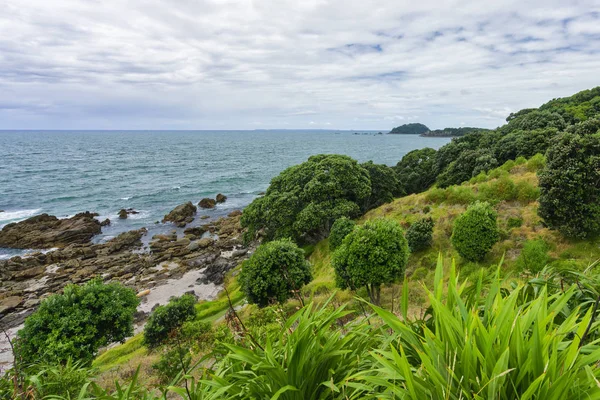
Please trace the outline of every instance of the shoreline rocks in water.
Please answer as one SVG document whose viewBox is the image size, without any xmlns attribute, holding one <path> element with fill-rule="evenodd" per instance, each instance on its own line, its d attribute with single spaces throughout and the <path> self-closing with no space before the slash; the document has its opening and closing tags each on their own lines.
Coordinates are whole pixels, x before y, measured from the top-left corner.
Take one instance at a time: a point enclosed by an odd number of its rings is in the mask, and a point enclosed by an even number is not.
<svg viewBox="0 0 600 400">
<path fill-rule="evenodd" d="M 187 202 L 176 207 L 163 218 L 162 223 L 171 222 L 175 223 L 179 227 L 184 227 L 188 223 L 192 222 L 196 213 L 197 209 L 191 202 Z"/>
<path fill-rule="evenodd" d="M 130 215 L 138 214 L 140 213 L 132 208 L 127 208 L 129 209 L 121 209 L 118 214 L 120 220 L 121 219 L 127 219 L 129 214 Z"/>
<path fill-rule="evenodd" d="M 215 199 L 207 198 L 203 198 L 198 204 L 201 208 L 206 209 L 211 209 L 216 207 L 216 201 Z"/>
<path fill-rule="evenodd" d="M 149 246 L 149 251 L 143 248 L 142 237 L 148 233 L 145 228 L 122 233 L 116 237 L 101 244 L 83 243 L 73 243 L 46 253 L 35 253 L 27 257 L 14 257 L 8 260 L 0 260 L 0 326 L 6 329 L 19 326 L 44 298 L 59 292 L 69 283 L 80 284 L 97 277 L 107 281 L 119 282 L 139 292 L 153 292 L 154 288 L 181 280 L 190 271 L 195 271 L 196 286 L 208 284 L 220 286 L 226 273 L 249 257 L 257 243 L 251 243 L 245 248 L 241 237 L 240 212 L 230 217 L 224 217 L 201 226 L 185 229 L 183 238 L 174 233 L 155 236 Z M 55 219 L 43 217 L 50 224 L 56 224 Z M 181 282 L 174 286 L 187 288 L 192 282 L 185 285 Z M 28 225 L 28 234 L 34 236 L 32 227 Z M 144 300 L 145 308 L 155 306 Z M 176 296 L 184 293 L 171 293 Z M 215 290 L 219 288 L 211 286 Z"/>
<path fill-rule="evenodd" d="M 217 204 L 218 203 L 222 203 L 226 202 L 227 198 L 228 197 L 224 195 L 220 193 L 218 194 L 217 195 L 215 199 Z"/>
<path fill-rule="evenodd" d="M 23 221 L 6 225 L 0 232 L 0 247 L 20 249 L 34 248 L 41 249 L 47 249 L 57 247 L 65 247 L 72 244 L 83 244 L 89 242 L 94 235 L 101 233 L 101 223 L 94 218 L 99 214 L 84 212 L 76 215 L 70 218 L 62 219 L 47 214 L 43 214 L 29 218 Z"/>
</svg>

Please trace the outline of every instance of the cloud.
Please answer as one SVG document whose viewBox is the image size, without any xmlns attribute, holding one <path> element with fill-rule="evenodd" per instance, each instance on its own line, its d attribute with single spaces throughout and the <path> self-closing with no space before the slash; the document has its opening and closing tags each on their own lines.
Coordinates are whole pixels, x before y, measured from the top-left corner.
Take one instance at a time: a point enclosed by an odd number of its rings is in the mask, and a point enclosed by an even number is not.
<svg viewBox="0 0 600 400">
<path fill-rule="evenodd" d="M 600 4 L 593 0 L 580 1 L 532 0 L 525 6 L 517 0 L 474 1 L 308 0 L 191 0 L 128 2 L 117 0 L 31 0 L 19 3 L 0 0 L 4 10 L 0 16 L 0 129 L 250 129 L 258 125 L 266 128 L 316 126 L 330 126 L 340 129 L 389 129 L 394 122 L 418 120 L 433 128 L 461 125 L 495 127 L 512 111 L 537 106 L 552 98 L 564 96 L 598 85 L 597 72 L 600 68 Z"/>
</svg>

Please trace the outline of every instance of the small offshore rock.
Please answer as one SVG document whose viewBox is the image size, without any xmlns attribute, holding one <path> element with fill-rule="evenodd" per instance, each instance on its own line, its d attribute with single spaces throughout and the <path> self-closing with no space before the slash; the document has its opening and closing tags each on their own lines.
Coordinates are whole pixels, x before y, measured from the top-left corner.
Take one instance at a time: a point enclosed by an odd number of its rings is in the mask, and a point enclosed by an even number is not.
<svg viewBox="0 0 600 400">
<path fill-rule="evenodd" d="M 111 223 L 110 219 L 106 218 L 108 219 L 106 219 L 100 223 L 100 226 L 104 227 L 105 226 L 109 226 Z"/>
<path fill-rule="evenodd" d="M 216 195 L 216 203 L 223 203 L 227 200 L 227 196 L 224 195 L 220 193 Z"/>
<path fill-rule="evenodd" d="M 215 208 L 216 204 L 216 202 L 214 199 L 208 198 L 203 198 L 198 204 L 201 208 L 206 209 L 210 209 Z"/>
<path fill-rule="evenodd" d="M 119 215 L 119 219 L 127 219 L 128 217 L 128 215 L 127 210 L 123 209 L 121 209 L 118 214 Z"/>
<path fill-rule="evenodd" d="M 162 222 L 172 222 L 180 226 L 184 226 L 188 223 L 192 221 L 197 209 L 191 202 L 187 202 L 176 207 L 163 218 Z"/>
</svg>

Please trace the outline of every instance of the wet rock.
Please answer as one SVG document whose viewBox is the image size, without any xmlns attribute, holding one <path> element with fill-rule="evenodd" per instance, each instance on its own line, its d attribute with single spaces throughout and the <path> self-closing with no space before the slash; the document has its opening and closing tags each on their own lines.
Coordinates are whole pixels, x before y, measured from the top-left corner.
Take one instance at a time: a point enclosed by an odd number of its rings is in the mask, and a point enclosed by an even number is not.
<svg viewBox="0 0 600 400">
<path fill-rule="evenodd" d="M 216 202 L 214 199 L 208 198 L 203 198 L 198 204 L 201 208 L 206 209 L 210 209 L 215 208 L 216 204 Z"/>
<path fill-rule="evenodd" d="M 182 227 L 189 223 L 193 221 L 197 208 L 190 202 L 185 203 L 176 207 L 169 213 L 163 218 L 162 222 L 173 222 L 178 226 Z"/>
<path fill-rule="evenodd" d="M 235 217 L 240 216 L 242 215 L 242 211 L 240 210 L 235 210 L 231 212 L 228 215 L 228 217 L 232 218 Z"/>
<path fill-rule="evenodd" d="M 224 195 L 220 193 L 216 195 L 216 203 L 223 203 L 227 200 L 227 196 Z"/>
<path fill-rule="evenodd" d="M 118 214 L 120 220 L 121 219 L 126 219 L 128 218 L 128 214 L 126 210 L 125 209 L 121 209 Z"/>
<path fill-rule="evenodd" d="M 100 223 L 100 226 L 104 227 L 105 226 L 109 226 L 111 223 L 110 219 L 106 218 L 108 219 L 106 219 Z"/>
<path fill-rule="evenodd" d="M 197 226 L 199 227 L 194 227 L 185 229 L 184 231 L 184 235 L 190 235 L 198 237 L 201 237 L 206 231 L 207 233 L 207 228 L 203 226 Z"/>
<path fill-rule="evenodd" d="M 101 233 L 101 225 L 95 218 L 98 214 L 86 212 L 78 214 L 71 218 L 62 219 L 46 214 L 35 216 L 20 222 L 6 225 L 0 232 L 0 247 L 17 248 L 41 248 L 64 247 L 70 244 L 77 243 L 88 243 L 91 238 L 95 235 Z"/>
<path fill-rule="evenodd" d="M 115 253 L 124 249 L 128 249 L 140 247 L 142 244 L 141 239 L 147 232 L 147 228 L 142 228 L 140 229 L 121 233 L 116 237 L 110 240 L 105 243 L 105 247 L 107 251 L 107 254 Z"/>
</svg>

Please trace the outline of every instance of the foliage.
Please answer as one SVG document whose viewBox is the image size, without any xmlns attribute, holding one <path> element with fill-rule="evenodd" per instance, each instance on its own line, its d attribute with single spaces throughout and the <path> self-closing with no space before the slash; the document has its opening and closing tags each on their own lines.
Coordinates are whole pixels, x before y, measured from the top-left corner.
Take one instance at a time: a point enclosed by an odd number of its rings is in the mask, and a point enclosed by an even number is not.
<svg viewBox="0 0 600 400">
<path fill-rule="evenodd" d="M 530 240 L 525 243 L 517 260 L 516 263 L 517 268 L 523 271 L 528 271 L 534 273 L 541 271 L 549 262 L 550 258 L 548 254 L 549 248 L 547 243 L 543 239 L 539 238 L 535 240 Z"/>
<path fill-rule="evenodd" d="M 250 258 L 244 262 L 239 278 L 242 290 L 250 303 L 264 307 L 275 302 L 283 303 L 312 279 L 310 265 L 304 257 L 304 252 L 290 240 L 285 239 L 262 244 Z"/>
<path fill-rule="evenodd" d="M 424 136 L 433 137 L 456 137 L 463 136 L 470 133 L 485 131 L 489 131 L 488 129 L 472 127 L 467 127 L 449 128 L 433 130 L 424 134 Z"/>
<path fill-rule="evenodd" d="M 455 160 L 451 162 L 446 170 L 438 176 L 437 181 L 438 185 L 443 188 L 452 185 L 459 184 L 468 180 L 482 172 L 490 170 L 498 166 L 498 163 L 491 151 L 483 149 L 477 150 L 468 150 L 461 152 L 459 156 Z"/>
<path fill-rule="evenodd" d="M 409 123 L 394 128 L 389 132 L 392 134 L 423 134 L 429 132 L 430 130 L 428 127 L 420 123 Z"/>
<path fill-rule="evenodd" d="M 331 263 L 336 273 L 336 283 L 342 288 L 356 289 L 365 286 L 369 293 L 372 302 L 378 304 L 380 300 L 380 289 L 382 284 L 391 283 L 403 275 L 407 262 L 409 253 L 407 241 L 404 236 L 403 229 L 396 221 L 385 219 L 376 219 L 356 227 L 343 241 L 341 246 L 333 254 Z"/>
<path fill-rule="evenodd" d="M 344 238 L 353 230 L 356 225 L 354 221 L 344 217 L 343 217 L 336 220 L 332 226 L 329 238 L 329 247 L 332 251 L 338 248 L 341 244 Z"/>
<path fill-rule="evenodd" d="M 361 206 L 368 202 L 372 193 L 369 172 L 350 157 L 339 155 L 318 155 L 311 157 L 304 163 L 288 168 L 273 179 L 265 195 L 256 199 L 245 209 L 241 219 L 242 226 L 248 229 L 246 238 L 253 238 L 260 230 L 267 240 L 286 238 L 292 238 L 297 241 L 314 242 L 326 237 L 333 221 L 344 216 L 352 218 L 361 214 Z"/>
<path fill-rule="evenodd" d="M 455 220 L 451 240 L 454 247 L 461 256 L 466 259 L 472 261 L 478 261 L 482 260 L 492 247 L 499 239 L 499 230 L 497 224 L 497 214 L 493 208 L 486 202 L 480 202 L 478 201 L 467 208 L 465 212 Z"/>
<path fill-rule="evenodd" d="M 547 400 L 597 398 L 600 394 L 600 389 L 597 384 L 598 372 L 595 365 L 600 356 L 600 349 L 596 343 L 584 343 L 584 336 L 592 321 L 591 307 L 586 311 L 565 307 L 578 288 L 573 285 L 564 292 L 549 294 L 547 288 L 541 287 L 536 297 L 523 303 L 524 285 L 518 285 L 509 293 L 504 293 L 502 280 L 497 276 L 486 286 L 483 275 L 472 285 L 460 283 L 452 265 L 447 288 L 444 288 L 441 260 L 437 267 L 434 290 L 427 293 L 431 306 L 431 323 L 417 330 L 388 311 L 373 307 L 393 333 L 388 350 L 376 351 L 373 355 L 379 365 L 363 375 L 363 395 L 374 394 L 377 398 L 404 399 L 543 399 Z"/>
<path fill-rule="evenodd" d="M 600 232 L 600 134 L 583 136 L 566 134 L 548 151 L 546 165 L 539 173 L 539 184 L 541 192 L 539 214 L 548 226 L 559 231 L 566 236 L 583 238 Z"/>
<path fill-rule="evenodd" d="M 433 239 L 433 232 L 434 224 L 433 219 L 430 217 L 418 220 L 409 227 L 406 232 L 406 236 L 407 242 L 411 252 L 415 252 L 422 250 L 431 246 Z"/>
<path fill-rule="evenodd" d="M 154 348 L 166 342 L 173 333 L 173 331 L 179 328 L 187 321 L 193 320 L 196 316 L 196 311 L 195 307 L 196 299 L 192 294 L 187 294 L 182 296 L 171 299 L 168 304 L 158 307 L 152 312 L 144 329 L 144 344 L 150 348 Z"/>
<path fill-rule="evenodd" d="M 436 155 L 436 150 L 429 148 L 414 150 L 404 155 L 394 168 L 398 176 L 401 187 L 406 194 L 419 193 L 429 188 L 435 181 L 437 176 Z"/>
<path fill-rule="evenodd" d="M 404 192 L 401 187 L 397 175 L 393 169 L 383 164 L 375 164 L 371 161 L 361 164 L 361 166 L 368 172 L 371 185 L 371 194 L 366 201 L 366 203 L 363 207 L 363 211 L 365 211 L 393 201 L 394 197 L 404 195 Z"/>
<path fill-rule="evenodd" d="M 152 367 L 156 372 L 162 384 L 166 384 L 172 381 L 183 371 L 187 372 L 190 368 L 192 363 L 192 356 L 189 350 L 183 347 L 176 346 L 174 347 L 169 347 L 164 349 L 158 362 L 154 363 Z"/>
<path fill-rule="evenodd" d="M 24 328 L 18 332 L 15 350 L 24 363 L 63 363 L 70 359 L 78 360 L 84 365 L 91 363 L 99 348 L 114 342 L 121 341 L 133 334 L 133 316 L 139 302 L 134 291 L 116 283 L 105 284 L 98 278 L 83 285 L 67 285 L 62 294 L 55 294 L 42 301 L 38 309 L 25 320 Z"/>
</svg>

